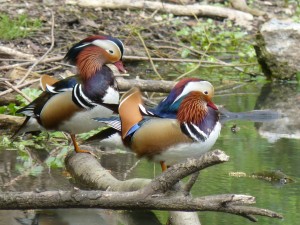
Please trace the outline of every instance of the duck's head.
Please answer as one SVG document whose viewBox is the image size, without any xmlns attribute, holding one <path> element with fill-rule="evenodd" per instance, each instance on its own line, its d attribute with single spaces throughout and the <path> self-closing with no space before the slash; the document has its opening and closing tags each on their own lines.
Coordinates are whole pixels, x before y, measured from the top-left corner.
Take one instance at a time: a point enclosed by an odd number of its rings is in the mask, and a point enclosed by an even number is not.
<svg viewBox="0 0 300 225">
<path fill-rule="evenodd" d="M 213 97 L 214 93 L 214 89 L 212 85 L 207 81 L 196 78 L 185 78 L 181 80 L 172 88 L 172 89 L 167 97 L 159 103 L 155 110 L 155 112 L 159 114 L 168 112 L 172 112 L 177 113 L 177 111 L 184 97 L 188 94 L 193 91 L 197 91 L 202 92 L 202 93 L 207 92 L 207 97 L 209 100 Z M 207 103 L 212 105 L 210 106 L 215 109 L 217 108 L 215 105 L 211 104 L 211 100 Z"/>
<path fill-rule="evenodd" d="M 181 92 L 173 102 L 178 105 L 178 112 L 177 117 L 180 122 L 192 122 L 196 124 L 200 123 L 204 118 L 207 114 L 210 108 L 214 110 L 218 110 L 217 106 L 211 101 L 214 95 L 214 87 L 210 82 L 202 80 L 192 80 L 194 81 L 187 82 Z"/>
<path fill-rule="evenodd" d="M 113 64 L 117 67 L 120 72 L 126 72 L 122 63 L 122 59 L 124 52 L 124 46 L 122 42 L 118 39 L 110 36 L 101 35 L 96 35 L 85 38 L 70 48 L 64 59 L 77 67 L 79 73 L 83 79 L 87 79 L 92 76 L 106 64 Z"/>
</svg>

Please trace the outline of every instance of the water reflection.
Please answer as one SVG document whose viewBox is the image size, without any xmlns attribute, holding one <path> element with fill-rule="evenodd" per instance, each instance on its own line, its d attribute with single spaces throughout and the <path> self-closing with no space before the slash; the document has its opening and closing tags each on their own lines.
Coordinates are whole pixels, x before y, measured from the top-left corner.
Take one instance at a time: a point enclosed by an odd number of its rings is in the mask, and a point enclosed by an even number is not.
<svg viewBox="0 0 300 225">
<path fill-rule="evenodd" d="M 269 123 L 256 124 L 259 134 L 270 142 L 275 142 L 281 138 L 285 138 L 300 139 L 300 118 L 299 114 L 300 110 L 300 95 L 297 91 L 298 85 L 288 84 L 283 85 L 281 84 L 271 84 L 271 83 L 263 86 L 261 93 L 258 98 L 256 104 L 256 109 L 272 109 L 276 111 L 284 114 L 283 118 L 273 121 Z"/>
<path fill-rule="evenodd" d="M 114 225 L 123 224 L 138 225 L 142 224 L 147 225 L 162 225 L 152 212 L 140 211 L 139 212 L 103 210 L 97 209 L 57 209 L 55 210 L 47 210 L 25 211 L 5 211 L 7 210 L 0 211 L 0 224 L 3 225 L 84 225 L 82 224 L 91 225 Z"/>
</svg>

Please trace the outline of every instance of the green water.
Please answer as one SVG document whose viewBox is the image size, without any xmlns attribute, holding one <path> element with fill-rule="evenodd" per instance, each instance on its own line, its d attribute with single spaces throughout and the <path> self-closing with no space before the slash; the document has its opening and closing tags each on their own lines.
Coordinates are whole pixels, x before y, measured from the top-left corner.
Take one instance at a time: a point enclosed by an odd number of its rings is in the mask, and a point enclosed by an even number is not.
<svg viewBox="0 0 300 225">
<path fill-rule="evenodd" d="M 224 105 L 231 112 L 243 112 L 258 109 L 271 109 L 286 114 L 283 119 L 269 122 L 256 122 L 244 120 L 232 120 L 223 124 L 221 134 L 214 148 L 223 149 L 230 157 L 230 161 L 207 169 L 202 171 L 192 190 L 193 196 L 200 196 L 231 193 L 252 195 L 256 197 L 257 204 L 254 206 L 270 209 L 284 215 L 284 220 L 258 217 L 260 225 L 296 225 L 300 223 L 300 188 L 299 184 L 300 172 L 300 117 L 300 91 L 296 85 L 268 85 L 262 86 L 250 83 L 239 88 L 226 92 L 219 92 L 215 98 L 215 103 Z M 133 214 L 118 213 L 117 220 L 114 212 L 106 210 L 84 209 L 79 211 L 69 210 L 38 211 L 35 215 L 38 221 L 45 217 L 53 222 L 47 224 L 68 224 L 72 225 L 83 224 L 91 225 L 96 224 L 142 224 L 136 221 L 140 221 L 144 224 L 159 224 L 153 214 L 145 214 L 134 222 L 128 223 L 128 217 L 132 218 Z M 160 173 L 160 166 L 142 159 L 132 171 L 127 171 L 138 160 L 131 154 L 105 155 L 101 160 L 105 167 L 111 170 L 120 179 L 124 178 L 124 171 L 128 172 L 126 178 L 139 177 L 151 178 Z M 63 170 L 45 169 L 42 174 L 37 177 L 22 177 L 5 190 L 20 191 L 38 188 L 42 190 L 67 190 L 73 187 L 63 174 Z M 1 185 L 10 181 L 14 177 L 19 176 L 19 172 L 15 171 L 18 160 L 15 160 L 19 153 L 9 150 L 1 150 L 0 155 L 0 169 Z M 200 212 L 199 214 L 202 225 L 209 224 L 227 224 L 236 225 L 253 223 L 246 219 L 238 216 L 223 213 L 209 212 Z M 266 171 L 275 171 L 279 169 L 293 179 L 293 183 L 282 184 L 249 177 L 252 173 Z M 1 211 L 0 220 L 0 225 L 13 224 L 22 224 L 15 219 L 29 217 L 21 211 Z M 168 213 L 156 211 L 153 213 L 163 225 L 167 219 Z M 244 172 L 246 177 L 229 176 L 233 172 Z M 231 128 L 234 124 L 239 128 L 237 132 L 232 132 Z M 78 215 L 73 217 L 69 215 Z"/>
</svg>

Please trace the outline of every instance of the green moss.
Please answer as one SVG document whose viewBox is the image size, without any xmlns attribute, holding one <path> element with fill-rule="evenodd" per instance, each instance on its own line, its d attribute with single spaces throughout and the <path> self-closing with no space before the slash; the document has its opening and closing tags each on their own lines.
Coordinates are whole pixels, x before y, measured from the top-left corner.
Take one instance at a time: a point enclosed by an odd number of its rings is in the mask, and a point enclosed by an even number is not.
<svg viewBox="0 0 300 225">
<path fill-rule="evenodd" d="M 22 14 L 15 18 L 11 18 L 6 14 L 1 13 L 3 14 L 0 14 L 0 39 L 5 40 L 10 40 L 29 36 L 35 31 L 39 28 L 40 28 L 42 24 L 40 20 L 38 19 L 31 19 L 27 16 L 29 15 Z"/>
</svg>

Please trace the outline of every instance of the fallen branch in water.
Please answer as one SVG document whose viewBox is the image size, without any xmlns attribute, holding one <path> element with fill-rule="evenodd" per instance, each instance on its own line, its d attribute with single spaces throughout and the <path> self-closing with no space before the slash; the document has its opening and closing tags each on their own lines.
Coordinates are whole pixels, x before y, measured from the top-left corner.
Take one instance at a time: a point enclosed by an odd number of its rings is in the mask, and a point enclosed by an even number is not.
<svg viewBox="0 0 300 225">
<path fill-rule="evenodd" d="M 194 198 L 190 196 L 175 196 L 169 195 L 168 191 L 181 179 L 197 171 L 214 165 L 220 163 L 228 161 L 229 157 L 223 152 L 219 150 L 215 150 L 207 153 L 197 159 L 188 159 L 184 162 L 173 166 L 151 181 L 147 179 L 136 179 L 125 181 L 118 181 L 118 187 L 114 182 L 109 184 L 111 177 L 110 173 L 102 167 L 94 157 L 88 154 L 79 154 L 71 153 L 66 158 L 66 164 L 68 169 L 75 179 L 86 184 L 94 183 L 93 188 L 96 184 L 104 188 L 108 188 L 103 183 L 107 183 L 111 190 L 119 190 L 117 191 L 85 191 L 81 190 L 65 191 L 48 191 L 39 193 L 31 192 L 25 192 L 21 193 L 17 192 L 0 193 L 0 209 L 27 209 L 50 208 L 84 208 L 82 207 L 132 210 L 137 209 L 148 209 L 184 211 L 216 211 L 239 215 L 254 221 L 253 215 L 258 215 L 276 218 L 282 218 L 281 215 L 272 211 L 248 206 L 255 203 L 255 198 L 248 195 L 243 195 L 229 194 L 199 197 Z M 138 186 L 141 188 L 134 190 Z M 128 186 L 128 182 L 132 183 Z M 132 192 L 128 192 L 131 188 Z M 132 190 L 132 185 L 135 186 Z M 118 179 L 112 178 L 116 181 Z"/>
</svg>

